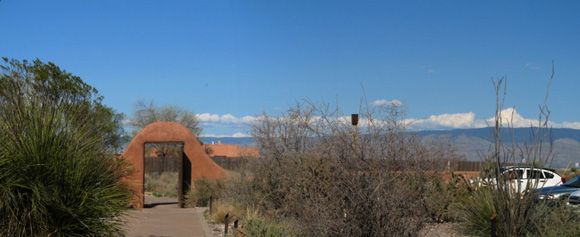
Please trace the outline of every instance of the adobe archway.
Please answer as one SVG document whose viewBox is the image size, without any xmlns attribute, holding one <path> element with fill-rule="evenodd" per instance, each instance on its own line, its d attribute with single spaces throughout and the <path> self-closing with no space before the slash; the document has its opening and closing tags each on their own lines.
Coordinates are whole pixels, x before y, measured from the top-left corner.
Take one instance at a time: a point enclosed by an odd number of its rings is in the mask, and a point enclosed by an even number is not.
<svg viewBox="0 0 580 237">
<path fill-rule="evenodd" d="M 210 178 L 220 178 L 227 174 L 225 170 L 214 162 L 207 154 L 194 134 L 182 124 L 174 122 L 157 122 L 149 125 L 144 128 L 138 133 L 122 155 L 133 167 L 135 171 L 127 180 L 129 184 L 136 194 L 134 206 L 138 208 L 142 208 L 144 203 L 144 147 L 145 143 L 183 143 L 183 165 L 190 164 L 190 167 L 182 167 L 181 170 L 190 170 L 190 184 L 193 184 L 194 180 L 203 176 Z M 183 173 L 183 177 L 187 177 L 188 174 Z"/>
</svg>

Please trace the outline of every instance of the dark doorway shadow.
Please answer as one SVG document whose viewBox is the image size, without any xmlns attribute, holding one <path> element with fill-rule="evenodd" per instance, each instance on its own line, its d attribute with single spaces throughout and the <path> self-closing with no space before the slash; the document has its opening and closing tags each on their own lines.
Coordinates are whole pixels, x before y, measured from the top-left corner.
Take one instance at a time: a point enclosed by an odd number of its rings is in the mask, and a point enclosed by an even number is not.
<svg viewBox="0 0 580 237">
<path fill-rule="evenodd" d="M 180 203 L 178 202 L 167 202 L 163 203 L 158 203 L 144 204 L 143 208 L 153 208 L 158 206 L 162 206 L 177 205 Z"/>
<path fill-rule="evenodd" d="M 191 162 L 188 156 L 184 153 L 182 155 L 183 159 L 182 164 L 182 197 L 185 197 L 186 195 L 189 191 L 191 187 L 191 172 L 192 174 Z M 184 207 L 183 200 L 182 201 L 182 206 L 180 207 Z"/>
</svg>

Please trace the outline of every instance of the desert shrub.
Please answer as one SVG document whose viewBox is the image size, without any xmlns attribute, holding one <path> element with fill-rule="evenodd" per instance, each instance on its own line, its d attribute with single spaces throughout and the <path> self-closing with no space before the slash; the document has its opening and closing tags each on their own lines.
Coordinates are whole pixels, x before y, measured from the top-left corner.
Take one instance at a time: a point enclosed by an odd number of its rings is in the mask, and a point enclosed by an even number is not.
<svg viewBox="0 0 580 237">
<path fill-rule="evenodd" d="M 369 107 L 361 116 L 361 125 L 354 128 L 338 109 L 330 110 L 326 104 L 319 105 L 307 101 L 303 104 L 298 104 L 276 119 L 265 114 L 253 127 L 252 134 L 257 141 L 262 157 L 249 160 L 247 170 L 226 183 L 226 187 L 220 198 L 234 204 L 238 208 L 256 208 L 264 220 L 281 220 L 292 221 L 294 228 L 301 231 L 296 235 L 321 236 L 412 236 L 417 234 L 427 220 L 422 202 L 430 176 L 425 175 L 427 170 L 438 172 L 443 171 L 448 160 L 457 159 L 454 149 L 444 142 L 423 142 L 415 135 L 406 131 L 404 126 L 399 123 L 404 109 L 398 105 L 379 107 Z M 230 182 L 237 184 L 229 187 Z"/>
<path fill-rule="evenodd" d="M 472 193 L 471 197 L 466 200 L 458 206 L 463 215 L 461 216 L 463 221 L 462 227 L 466 233 L 477 236 L 491 236 L 491 225 L 490 218 L 497 213 L 496 203 L 493 194 L 493 190 L 488 186 L 479 188 Z"/>
<path fill-rule="evenodd" d="M 459 220 L 459 213 L 457 213 L 457 204 L 462 203 L 471 196 L 471 188 L 463 176 L 451 173 L 451 180 L 446 180 L 441 177 L 425 180 L 426 185 L 418 186 L 425 189 L 422 193 L 422 204 L 424 207 L 426 213 L 432 222 L 446 222 Z"/>
<path fill-rule="evenodd" d="M 155 172 L 151 173 L 145 173 L 145 191 L 149 192 L 153 192 L 158 194 L 158 196 L 167 197 L 177 197 L 179 187 L 178 180 L 178 172 Z"/>
<path fill-rule="evenodd" d="M 114 149 L 117 139 L 114 131 L 116 126 L 115 115 L 112 110 L 100 104 L 101 98 L 93 88 L 83 83 L 81 79 L 63 71 L 51 63 L 45 64 L 37 60 L 32 63 L 5 60 L 7 66 L 1 66 L 0 85 L 0 155 L 0 236 L 100 236 L 121 234 L 120 223 L 117 218 L 123 213 L 130 193 L 126 185 L 118 181 L 127 174 L 122 159 L 104 155 Z"/>
<path fill-rule="evenodd" d="M 215 223 L 225 223 L 225 217 L 228 213 L 229 215 L 230 225 L 235 219 L 239 219 L 243 216 L 243 212 L 242 210 L 237 208 L 233 205 L 230 203 L 219 200 L 218 200 L 213 203 L 213 207 L 211 216 L 209 216 L 210 221 L 214 222 Z"/>
<path fill-rule="evenodd" d="M 224 188 L 224 179 L 211 179 L 204 176 L 203 177 L 196 179 L 192 188 L 185 196 L 185 203 L 187 207 L 208 206 L 209 200 L 211 196 L 218 197 Z"/>
<path fill-rule="evenodd" d="M 293 236 L 293 232 L 291 228 L 283 224 L 278 223 L 270 222 L 262 218 L 256 217 L 251 217 L 253 218 L 246 219 L 245 222 L 246 223 L 244 227 L 246 231 L 245 234 L 252 236 L 274 237 L 283 236 Z"/>
<path fill-rule="evenodd" d="M 496 213 L 496 236 L 512 236 L 516 233 L 521 233 L 514 235 L 523 236 L 572 236 L 580 230 L 578 226 L 580 222 L 577 211 L 566 204 L 567 198 L 551 202 L 540 202 L 529 199 L 532 203 L 529 207 L 522 204 L 513 204 L 522 199 L 518 196 L 514 196 L 511 205 L 507 206 L 507 211 L 504 202 L 500 201 L 496 198 L 496 190 L 492 187 L 480 187 L 473 192 L 472 196 L 464 202 L 459 207 L 464 215 L 462 228 L 464 233 L 475 236 L 491 236 L 491 217 Z M 517 229 L 507 224 L 514 221 L 507 219 L 506 215 L 498 215 L 510 211 L 516 216 L 521 216 L 525 214 L 516 211 L 525 211 L 528 219 L 519 223 Z M 519 207 L 519 209 L 514 209 L 514 207 Z"/>
<path fill-rule="evenodd" d="M 557 225 L 546 224 L 549 222 L 576 226 L 580 225 L 577 218 L 569 218 L 565 221 L 558 222 L 553 219 L 565 217 L 569 212 L 553 207 L 553 202 L 537 202 L 534 192 L 539 182 L 528 182 L 526 187 L 522 188 L 518 185 L 513 185 L 499 172 L 500 168 L 510 163 L 515 164 L 525 160 L 532 168 L 544 166 L 551 163 L 552 155 L 552 143 L 546 141 L 552 137 L 548 120 L 550 113 L 546 104 L 547 96 L 540 108 L 539 117 L 536 125 L 530 129 L 530 143 L 522 145 L 516 143 L 508 136 L 513 136 L 512 126 L 513 114 L 506 114 L 502 107 L 506 88 L 502 86 L 504 78 L 494 82 L 496 93 L 496 112 L 494 122 L 495 126 L 491 130 L 493 141 L 489 152 L 483 159 L 488 162 L 490 172 L 479 178 L 483 180 L 491 180 L 484 187 L 480 187 L 474 192 L 472 197 L 461 208 L 464 221 L 463 228 L 466 232 L 473 235 L 485 236 L 492 235 L 490 217 L 496 213 L 496 236 L 541 236 L 552 235 L 550 231 L 562 232 L 555 229 Z M 553 70 L 549 84 L 553 78 Z M 529 194 L 527 190 L 533 191 Z"/>
<path fill-rule="evenodd" d="M 543 207 L 548 210 L 541 213 L 549 213 L 543 217 L 541 222 L 537 224 L 539 236 L 574 236 L 580 234 L 580 215 L 578 215 L 578 211 L 576 208 L 566 205 L 567 199 L 563 199 L 556 205 L 546 205 Z"/>
</svg>

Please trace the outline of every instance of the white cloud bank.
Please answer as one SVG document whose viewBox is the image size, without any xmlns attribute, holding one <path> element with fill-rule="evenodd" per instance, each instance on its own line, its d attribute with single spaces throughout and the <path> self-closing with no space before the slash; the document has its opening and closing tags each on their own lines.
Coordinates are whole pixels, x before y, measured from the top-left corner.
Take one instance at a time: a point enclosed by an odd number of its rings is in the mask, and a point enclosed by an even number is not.
<svg viewBox="0 0 580 237">
<path fill-rule="evenodd" d="M 405 105 L 400 101 L 395 99 L 395 100 L 388 101 L 383 99 L 384 100 L 377 100 L 371 103 L 370 105 L 373 106 L 400 106 Z"/>
<path fill-rule="evenodd" d="M 475 119 L 475 113 L 470 112 L 468 113 L 445 114 L 439 115 L 433 115 L 425 119 L 407 119 L 404 121 L 411 129 L 420 130 L 433 130 L 456 129 L 479 128 L 493 126 L 494 117 L 483 119 Z M 509 125 L 518 128 L 524 127 L 539 126 L 537 119 L 527 119 L 522 116 L 513 108 L 509 108 L 501 111 L 501 120 L 505 127 Z M 558 123 L 549 121 L 549 126 L 556 128 L 563 128 L 580 129 L 580 122 L 566 122 Z"/>
<path fill-rule="evenodd" d="M 239 138 L 246 137 L 250 137 L 250 135 L 242 133 L 235 133 L 232 135 L 225 135 L 207 134 L 203 134 L 199 136 L 202 137 L 219 137 L 217 138 L 226 137 L 230 137 Z"/>
<path fill-rule="evenodd" d="M 411 130 L 434 130 L 457 129 L 480 128 L 493 126 L 494 118 L 480 119 L 476 119 L 476 114 L 472 112 L 467 113 L 444 114 L 436 115 L 432 115 L 427 118 L 421 119 L 410 118 L 403 121 Z M 205 113 L 196 115 L 200 118 L 200 125 L 204 128 L 214 127 L 233 128 L 249 128 L 250 125 L 259 118 L 251 116 L 246 116 L 238 118 L 230 114 L 221 115 Z M 502 121 L 507 126 L 509 122 L 514 127 L 523 127 L 538 126 L 538 119 L 529 119 L 522 116 L 513 108 L 509 108 L 501 111 Z M 556 128 L 563 128 L 580 129 L 580 122 L 565 122 L 559 123 L 553 122 L 549 122 L 550 126 Z M 388 101 L 386 100 L 377 100 L 370 104 L 373 106 L 378 106 L 393 105 L 400 106 L 404 104 L 397 100 Z M 203 134 L 202 137 L 249 137 L 249 135 L 242 133 L 236 133 L 232 135 Z M 340 121 L 346 122 L 350 122 L 350 117 L 339 118 Z M 364 126 L 364 120 L 360 124 Z"/>
<path fill-rule="evenodd" d="M 253 123 L 256 118 L 252 116 L 246 116 L 239 118 L 236 117 L 230 114 L 221 115 L 215 114 L 203 113 L 205 114 L 197 114 L 197 116 L 200 120 L 200 122 L 203 126 L 203 124 L 209 125 L 207 124 L 226 125 L 237 125 L 242 126 L 246 124 Z"/>
</svg>

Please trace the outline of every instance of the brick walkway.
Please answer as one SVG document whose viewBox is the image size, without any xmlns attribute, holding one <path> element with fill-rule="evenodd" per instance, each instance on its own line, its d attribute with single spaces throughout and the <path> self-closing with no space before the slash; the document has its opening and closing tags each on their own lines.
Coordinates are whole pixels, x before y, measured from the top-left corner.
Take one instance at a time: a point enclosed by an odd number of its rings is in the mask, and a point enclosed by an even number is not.
<svg viewBox="0 0 580 237">
<path fill-rule="evenodd" d="M 127 236 L 159 237 L 164 236 L 172 236 L 176 237 L 185 236 L 193 236 L 208 237 L 212 236 L 211 230 L 203 217 L 204 208 L 177 208 L 177 205 L 167 205 L 163 204 L 150 208 L 136 209 L 129 211 L 129 216 L 124 218 L 126 222 L 125 228 Z"/>
</svg>

